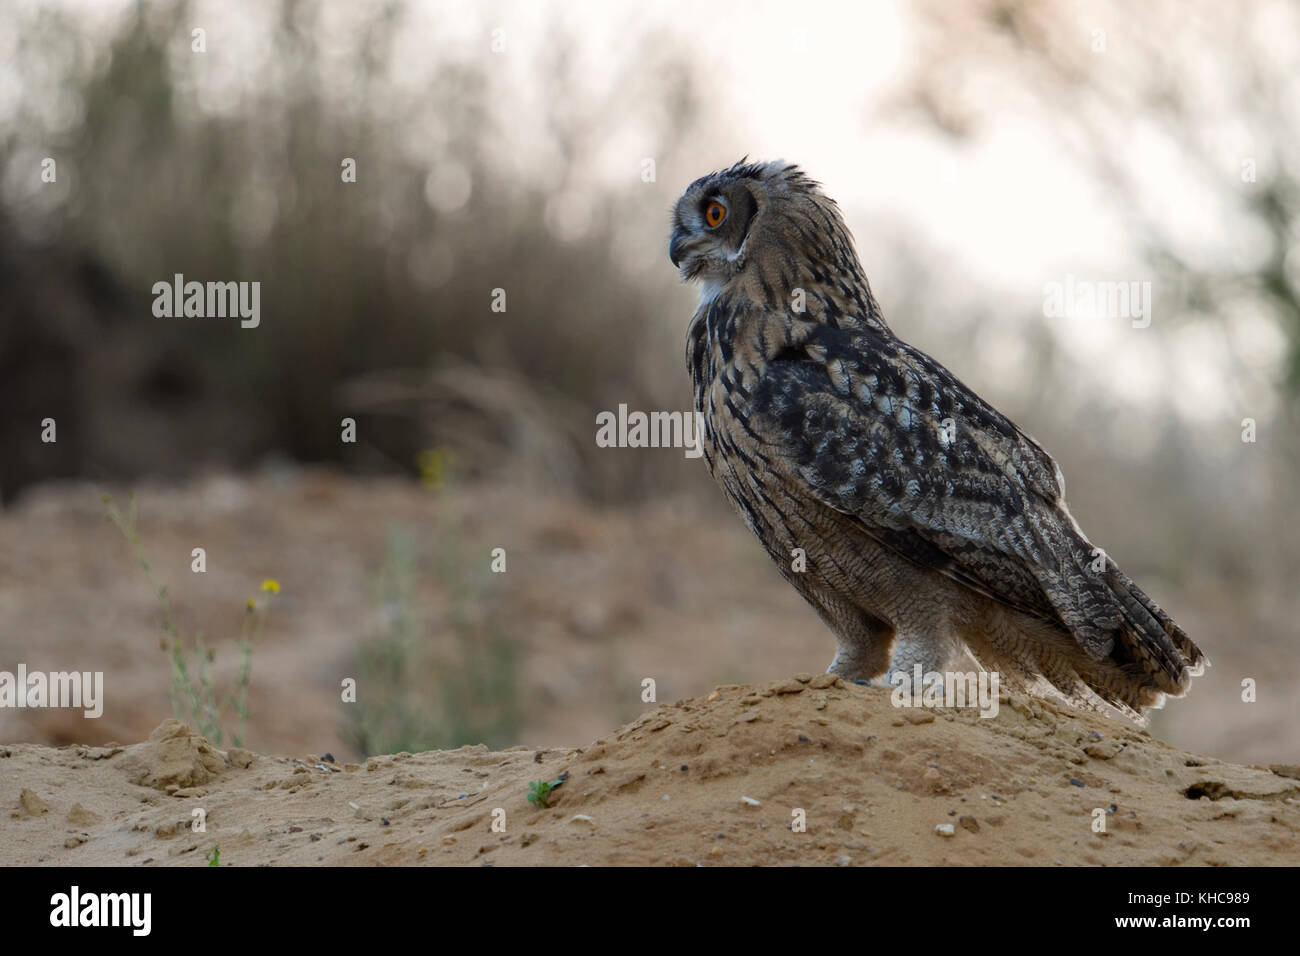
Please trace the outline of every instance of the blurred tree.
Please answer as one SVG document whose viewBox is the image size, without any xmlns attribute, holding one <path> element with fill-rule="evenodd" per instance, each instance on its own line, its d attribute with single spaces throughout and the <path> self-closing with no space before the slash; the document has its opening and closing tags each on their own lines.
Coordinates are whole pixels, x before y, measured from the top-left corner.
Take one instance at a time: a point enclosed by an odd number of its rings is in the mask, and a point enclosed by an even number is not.
<svg viewBox="0 0 1300 956">
<path fill-rule="evenodd" d="M 627 500 L 674 480 L 676 462 L 646 463 L 643 456 L 595 454 L 594 411 L 624 403 L 679 408 L 687 392 L 679 349 L 662 350 L 659 291 L 639 280 L 626 254 L 630 233 L 663 222 L 664 197 L 640 181 L 638 141 L 653 143 L 657 163 L 666 167 L 695 126 L 696 98 L 692 68 L 662 35 L 631 37 L 607 84 L 595 88 L 574 61 L 574 40 L 556 23 L 532 41 L 541 59 L 542 133 L 522 158 L 505 104 L 520 92 L 489 51 L 491 10 L 466 12 L 482 18 L 482 50 L 469 51 L 438 21 L 414 23 L 414 9 L 396 1 L 358 9 L 291 1 L 233 3 L 208 19 L 207 53 L 192 53 L 190 3 L 136 4 L 95 32 L 84 12 L 42 8 L 20 14 L 14 68 L 24 87 L 11 114 L 0 116 L 1 209 L 32 255 L 11 251 L 1 290 L 38 298 L 81 258 L 97 261 L 119 291 L 119 319 L 110 333 L 64 336 L 66 378 L 82 384 L 60 412 L 86 443 L 76 463 L 35 467 L 53 458 L 35 445 L 16 454 L 34 464 L 2 489 L 71 470 L 100 477 L 188 473 L 205 463 L 245 466 L 270 453 L 367 469 L 415 470 L 419 452 L 433 444 L 452 444 L 478 421 L 501 415 L 498 401 L 476 409 L 474 390 L 420 392 L 401 410 L 348 406 L 362 391 L 345 387 L 374 374 L 406 370 L 414 381 L 435 364 L 478 367 L 530 407 L 530 428 L 556 430 L 543 444 L 568 447 L 583 463 L 540 476 L 597 498 Z M 222 320 L 154 318 L 151 286 L 178 273 L 192 280 L 260 281 L 262 324 L 254 331 Z M 0 364 L 34 362 L 15 350 L 16 327 L 40 322 L 38 312 L 0 312 Z M 626 180 L 614 183 L 591 176 L 599 154 L 622 136 L 629 144 Z M 27 401 L 0 405 L 0 434 L 38 437 Z M 59 158 L 59 188 L 34 188 L 38 160 L 47 153 Z M 511 467 L 511 447 L 463 458 L 485 469 Z M 358 417 L 357 444 L 340 442 L 340 419 Z M 508 287 L 508 310 L 490 311 L 492 289 Z M 341 177 L 344 158 L 356 160 L 356 182 Z M 619 106 L 630 96 L 640 104 L 634 117 Z"/>
<path fill-rule="evenodd" d="M 927 29 L 923 55 L 915 63 L 905 103 L 951 137 L 971 136 L 991 102 L 1004 109 L 1032 108 L 1071 158 L 1088 164 L 1104 188 L 1103 193 L 1159 277 L 1163 308 L 1168 314 L 1209 316 L 1223 325 L 1231 349 L 1241 317 L 1262 314 L 1272 318 L 1288 343 L 1280 384 L 1294 399 L 1300 396 L 1300 172 L 1300 112 L 1296 108 L 1297 53 L 1294 38 L 1300 35 L 1300 7 L 1257 0 L 1225 6 L 1208 2 L 1123 3 L 1116 0 L 1059 3 L 988 0 L 962 5 L 923 0 L 918 9 Z M 1214 210 L 1225 233 L 1237 239 L 1234 255 L 1205 257 L 1181 231 L 1165 205 L 1168 195 L 1149 188 L 1154 170 L 1140 165 L 1153 151 L 1133 149 L 1137 136 L 1179 162 L 1178 174 L 1193 178 L 1196 191 L 1182 200 Z M 1213 58 L 1187 55 L 1197 49 L 1213 50 Z"/>
</svg>

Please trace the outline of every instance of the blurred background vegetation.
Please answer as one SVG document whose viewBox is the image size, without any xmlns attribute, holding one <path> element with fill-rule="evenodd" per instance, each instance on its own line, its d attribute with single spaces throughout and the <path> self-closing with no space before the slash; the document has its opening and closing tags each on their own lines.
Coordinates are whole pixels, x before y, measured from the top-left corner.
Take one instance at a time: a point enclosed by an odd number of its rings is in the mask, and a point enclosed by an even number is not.
<svg viewBox="0 0 1300 956">
<path fill-rule="evenodd" d="M 742 155 L 799 161 L 842 202 L 890 324 L 1007 411 L 1060 459 L 1080 523 L 1175 612 L 1195 616 L 1212 659 L 1234 663 L 1225 688 L 1275 652 L 1295 660 L 1300 354 L 1300 16 L 1294 3 L 1155 3 L 913 2 L 840 10 L 833 5 L 667 4 L 649 10 L 615 4 L 319 3 L 292 0 L 0 4 L 0 504 L 56 478 L 116 482 L 326 463 L 358 476 L 427 476 L 431 448 L 464 485 L 502 481 L 606 511 L 687 500 L 727 521 L 704 469 L 676 454 L 595 448 L 594 413 L 608 408 L 687 409 L 683 332 L 694 302 L 666 262 L 667 213 L 687 182 Z M 1044 318 L 1043 285 L 1065 276 L 1154 282 L 1156 317 L 1150 329 Z M 154 318 L 151 286 L 178 273 L 195 280 L 261 281 L 261 327 L 243 331 L 235 320 Z M 412 552 L 397 536 L 374 566 L 391 612 L 366 651 L 370 671 L 408 680 L 414 619 L 400 608 Z M 493 617 L 452 626 L 464 651 L 487 642 L 481 697 L 519 665 L 499 637 L 519 625 Z M 447 731 L 448 714 L 475 711 L 465 702 L 414 722 L 440 725 L 414 743 L 444 745 L 519 732 L 520 714 L 491 706 L 461 731 Z M 402 717 L 368 714 L 348 731 L 360 750 L 412 744 Z M 39 441 L 44 417 L 58 421 L 57 445 Z M 357 443 L 339 441 L 344 416 L 358 420 Z M 1241 442 L 1242 419 L 1257 420 L 1258 443 Z M 356 159 L 357 182 L 341 181 L 344 159 Z M 44 158 L 57 161 L 57 181 L 41 181 Z M 490 310 L 495 288 L 506 289 L 507 311 Z"/>
<path fill-rule="evenodd" d="M 589 439 L 589 407 L 680 405 L 665 373 L 679 365 L 649 283 L 632 278 L 616 242 L 628 221 L 662 221 L 659 195 L 555 177 L 580 153 L 620 124 L 619 100 L 637 95 L 665 97 L 654 139 L 662 163 L 689 133 L 694 98 L 679 66 L 654 44 L 611 83 L 607 102 L 579 113 L 571 107 L 580 88 L 562 32 L 547 36 L 544 142 L 534 144 L 534 158 L 505 164 L 484 61 L 433 60 L 417 84 L 398 66 L 403 4 L 374 5 L 340 21 L 325 5 L 285 2 L 211 16 L 208 55 L 191 52 L 191 25 L 210 21 L 190 3 L 126 5 L 104 32 L 88 30 L 85 9 L 39 6 L 22 14 L 9 63 L 23 89 L 0 133 L 4 174 L 4 439 L 0 491 L 10 498 L 26 483 L 55 475 L 183 475 L 210 463 L 246 467 L 271 454 L 368 470 L 415 470 L 418 450 L 488 429 L 501 446 L 524 453 L 564 482 L 596 497 L 634 498 L 654 481 L 641 466 L 603 474 Z M 201 281 L 228 276 L 261 280 L 264 323 L 255 339 L 233 335 L 229 322 L 155 322 L 150 287 L 176 273 Z M 27 439 L 33 412 L 59 421 L 59 461 Z M 464 363 L 510 391 L 498 408 Z M 347 413 L 359 418 L 361 440 L 341 444 L 339 420 Z M 49 154 L 58 162 L 56 184 L 40 183 L 40 160 Z M 506 287 L 508 311 L 490 312 L 491 290 Z M 342 159 L 357 161 L 358 183 L 342 183 Z M 478 454 L 464 463 L 481 470 L 502 456 Z M 254 75 L 243 57 L 263 57 Z"/>
</svg>

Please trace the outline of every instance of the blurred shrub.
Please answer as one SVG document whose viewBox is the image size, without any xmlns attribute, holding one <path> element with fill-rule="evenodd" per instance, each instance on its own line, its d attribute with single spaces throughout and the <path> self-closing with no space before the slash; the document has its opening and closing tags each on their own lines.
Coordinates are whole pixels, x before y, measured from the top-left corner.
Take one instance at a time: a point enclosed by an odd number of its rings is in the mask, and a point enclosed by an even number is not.
<svg viewBox="0 0 1300 956">
<path fill-rule="evenodd" d="M 415 602 L 417 576 L 422 574 L 416 540 L 410 530 L 396 527 L 389 531 L 387 553 L 375 577 L 376 606 L 381 624 L 376 633 L 358 643 L 356 663 L 357 700 L 344 705 L 344 739 L 363 755 L 445 749 L 484 743 L 495 749 L 516 743 L 521 724 L 518 679 L 518 649 L 500 609 L 500 602 L 491 600 L 491 575 L 467 554 L 458 526 L 439 533 L 433 545 L 434 573 L 446 599 L 433 620 Z"/>
<path fill-rule="evenodd" d="M 415 472 L 418 450 L 454 438 L 456 415 L 482 416 L 461 388 L 454 403 L 374 409 L 343 387 L 377 372 L 398 370 L 414 381 L 436 359 L 508 379 L 516 408 L 538 429 L 553 421 L 558 445 L 585 436 L 578 454 L 590 454 L 595 410 L 618 405 L 683 408 L 688 399 L 679 345 L 663 335 L 660 304 L 626 262 L 635 231 L 667 226 L 660 192 L 641 183 L 635 152 L 623 185 L 577 180 L 623 119 L 621 96 L 660 103 L 637 116 L 659 116 L 663 128 L 644 132 L 662 166 L 691 127 L 695 101 L 688 70 L 651 37 L 605 91 L 585 89 L 562 30 L 537 38 L 550 53 L 537 158 L 504 156 L 487 19 L 480 56 L 466 56 L 454 41 L 435 42 L 417 58 L 422 77 L 413 80 L 409 29 L 399 3 L 375 7 L 340 25 L 337 9 L 285 2 L 232 5 L 236 20 L 260 12 L 264 29 L 246 63 L 217 48 L 235 36 L 211 28 L 206 56 L 189 52 L 196 12 L 188 3 L 138 4 L 101 35 L 65 12 L 39 10 L 21 24 L 14 64 L 28 100 L 0 128 L 0 165 L 6 182 L 0 214 L 25 240 L 0 246 L 0 365 L 30 367 L 40 355 L 58 354 L 57 378 L 77 384 L 76 395 L 30 407 L 34 380 L 9 386 L 14 402 L 0 404 L 0 430 L 26 464 L 0 476 L 3 494 L 56 471 L 29 419 L 47 407 L 62 414 L 64 472 L 123 478 L 144 471 L 186 475 L 202 464 L 248 465 L 267 453 Z M 151 287 L 177 273 L 196 280 L 261 281 L 261 327 L 242 331 L 234 319 L 155 319 Z M 639 458 L 611 457 L 618 473 L 604 480 L 581 471 L 580 491 L 600 497 L 631 497 L 666 478 Z M 49 293 L 81 277 L 84 259 L 107 278 L 66 305 Z M 46 152 L 60 162 L 57 189 L 34 188 Z M 340 419 L 358 418 L 358 443 L 340 442 Z M 49 306 L 82 317 L 47 331 Z M 341 181 L 343 159 L 356 160 L 357 182 Z M 506 312 L 491 311 L 493 289 L 506 289 Z"/>
</svg>

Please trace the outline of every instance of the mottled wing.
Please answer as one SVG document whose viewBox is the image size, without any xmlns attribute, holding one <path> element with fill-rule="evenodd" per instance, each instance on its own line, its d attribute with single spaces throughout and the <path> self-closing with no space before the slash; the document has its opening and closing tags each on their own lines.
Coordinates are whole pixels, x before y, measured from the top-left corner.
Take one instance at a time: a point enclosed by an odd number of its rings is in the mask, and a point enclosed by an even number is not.
<svg viewBox="0 0 1300 956">
<path fill-rule="evenodd" d="M 771 447 L 785 479 L 824 504 L 857 519 L 865 531 L 896 552 L 1013 608 L 1063 625 L 1094 656 L 1108 654 L 1121 619 L 1105 577 L 1088 571 L 1093 550 L 1062 506 L 1060 478 L 1055 463 L 1040 446 L 928 356 L 879 330 L 811 325 L 802 345 L 786 349 L 768 362 L 752 395 L 748 426 L 755 438 Z"/>
</svg>

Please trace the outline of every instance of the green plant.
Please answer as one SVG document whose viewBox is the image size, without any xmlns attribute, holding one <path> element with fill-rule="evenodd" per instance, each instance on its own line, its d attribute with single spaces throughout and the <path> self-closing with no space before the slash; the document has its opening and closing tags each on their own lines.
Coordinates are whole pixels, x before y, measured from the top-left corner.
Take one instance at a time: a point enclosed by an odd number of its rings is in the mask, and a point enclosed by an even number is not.
<svg viewBox="0 0 1300 956">
<path fill-rule="evenodd" d="M 527 797 L 528 801 L 540 809 L 548 807 L 548 803 L 551 792 L 564 783 L 568 776 L 566 772 L 554 781 L 530 781 Z"/>
<path fill-rule="evenodd" d="M 384 557 L 373 579 L 374 600 L 382 622 L 376 634 L 361 642 L 357 652 L 357 701 L 345 704 L 345 737 L 364 755 L 445 748 L 481 743 L 496 747 L 513 743 L 519 730 L 517 650 L 507 628 L 483 548 L 466 545 L 459 520 L 451 519 L 440 525 L 431 545 L 432 588 L 445 597 L 436 616 L 422 611 L 416 602 L 417 586 L 422 580 L 421 557 L 413 531 L 399 525 L 389 529 Z M 437 482 L 430 489 L 441 488 L 446 479 L 439 464 Z"/>
<path fill-rule="evenodd" d="M 220 855 L 218 846 L 214 845 L 212 849 L 204 857 L 208 862 L 208 867 L 216 867 L 220 865 Z"/>
<path fill-rule="evenodd" d="M 231 734 L 235 746 L 243 746 L 243 731 L 251 714 L 248 698 L 254 644 L 263 632 L 273 595 L 278 594 L 281 587 L 276 579 L 266 579 L 260 584 L 265 599 L 249 598 L 237 646 L 240 656 L 240 663 L 234 680 L 224 696 L 219 698 L 212 680 L 211 668 L 216 658 L 215 649 L 208 646 L 201 631 L 196 635 L 192 648 L 187 648 L 178 630 L 167 586 L 158 583 L 144 549 L 137 525 L 138 508 L 135 493 L 131 491 L 128 511 L 124 514 L 107 492 L 101 497 L 107 509 L 106 515 L 132 546 L 136 559 L 146 576 L 162 610 L 160 648 L 169 654 L 172 672 L 169 692 L 174 715 L 180 720 L 193 723 L 202 735 L 219 747 L 224 741 L 223 718 L 228 709 L 234 709 L 238 729 Z"/>
</svg>

